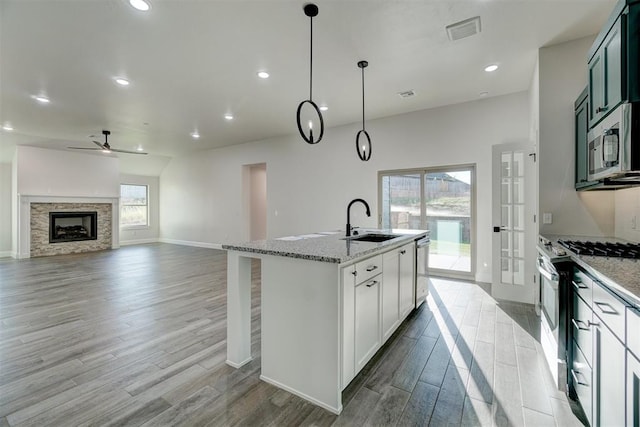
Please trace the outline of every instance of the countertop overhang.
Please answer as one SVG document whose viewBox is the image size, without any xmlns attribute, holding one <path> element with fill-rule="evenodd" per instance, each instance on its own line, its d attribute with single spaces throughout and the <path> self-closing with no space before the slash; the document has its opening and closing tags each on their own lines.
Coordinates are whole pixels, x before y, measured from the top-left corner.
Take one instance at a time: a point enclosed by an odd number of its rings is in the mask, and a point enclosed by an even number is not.
<svg viewBox="0 0 640 427">
<path fill-rule="evenodd" d="M 567 253 L 572 261 L 573 261 L 621 297 L 640 309 L 640 261 L 633 259 L 629 259 L 613 257 L 579 255 L 558 244 L 558 240 L 574 240 L 630 243 L 623 239 L 608 237 L 575 236 L 561 235 L 548 235 L 542 234 L 542 236 L 550 241 L 555 245 L 563 248 Z"/>
<path fill-rule="evenodd" d="M 319 232 L 296 236 L 290 236 L 266 240 L 262 240 L 239 243 L 223 244 L 222 249 L 230 251 L 237 251 L 268 255 L 281 256 L 330 263 L 341 264 L 373 254 L 381 250 L 387 250 L 422 238 L 429 235 L 429 230 L 387 229 L 358 229 L 359 235 L 370 234 L 398 234 L 398 237 L 382 242 L 369 242 L 352 240 L 345 237 L 345 231 Z"/>
</svg>

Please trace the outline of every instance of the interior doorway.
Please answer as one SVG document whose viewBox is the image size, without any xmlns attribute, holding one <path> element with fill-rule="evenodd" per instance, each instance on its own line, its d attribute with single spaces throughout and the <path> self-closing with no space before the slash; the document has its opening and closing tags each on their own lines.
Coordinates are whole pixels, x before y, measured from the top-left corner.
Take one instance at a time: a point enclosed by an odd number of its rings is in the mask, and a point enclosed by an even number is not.
<svg viewBox="0 0 640 427">
<path fill-rule="evenodd" d="M 248 240 L 263 240 L 267 238 L 267 166 L 265 162 L 258 164 L 246 165 L 243 167 L 245 186 L 244 184 L 245 196 L 245 233 Z"/>
</svg>

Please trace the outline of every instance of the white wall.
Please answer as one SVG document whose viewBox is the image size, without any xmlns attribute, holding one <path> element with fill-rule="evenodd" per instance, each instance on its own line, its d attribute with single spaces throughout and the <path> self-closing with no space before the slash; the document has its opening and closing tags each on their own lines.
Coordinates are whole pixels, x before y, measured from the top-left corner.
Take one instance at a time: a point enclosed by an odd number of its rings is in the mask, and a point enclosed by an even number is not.
<svg viewBox="0 0 640 427">
<path fill-rule="evenodd" d="M 12 244 L 12 208 L 11 195 L 12 191 L 11 187 L 12 183 L 12 167 L 11 163 L 0 163 L 0 257 L 11 256 Z"/>
<path fill-rule="evenodd" d="M 370 162 L 362 162 L 357 158 L 354 141 L 359 125 L 352 125 L 326 129 L 323 141 L 313 146 L 305 144 L 297 134 L 263 141 L 202 152 L 189 156 L 173 159 L 163 170 L 160 179 L 161 236 L 163 240 L 197 243 L 208 245 L 243 240 L 242 166 L 266 162 L 268 172 L 267 189 L 268 199 L 267 238 L 315 231 L 345 229 L 347 203 L 358 196 L 367 200 L 372 210 L 372 217 L 367 219 L 363 209 L 353 209 L 351 223 L 358 226 L 377 227 L 377 171 L 471 163 L 477 164 L 477 237 L 479 250 L 491 242 L 491 145 L 504 143 L 527 141 L 529 133 L 528 94 L 523 92 L 516 94 L 369 121 L 366 126 L 373 140 L 373 154 Z M 491 280 L 491 251 L 478 250 L 476 279 L 485 282 Z M 331 117 L 328 111 L 326 121 L 330 123 Z"/>
<path fill-rule="evenodd" d="M 120 244 L 123 245 L 157 242 L 159 238 L 159 177 L 121 174 L 119 180 L 120 184 L 125 184 L 148 185 L 148 191 L 149 227 L 120 228 Z"/>
<path fill-rule="evenodd" d="M 78 197 L 119 197 L 119 172 L 118 159 L 113 157 L 85 154 L 26 146 L 18 146 L 16 151 L 17 171 L 17 193 L 23 195 L 59 196 Z"/>
<path fill-rule="evenodd" d="M 258 165 L 252 165 L 250 168 L 250 203 L 249 207 L 250 215 L 250 240 L 261 240 L 266 238 L 267 234 L 267 225 L 266 221 L 267 209 L 267 172 L 265 163 Z"/>
<path fill-rule="evenodd" d="M 616 237 L 640 243 L 640 188 L 629 188 L 631 189 L 615 190 L 615 236 Z"/>
<path fill-rule="evenodd" d="M 614 234 L 614 192 L 576 192 L 574 188 L 574 101 L 587 84 L 587 53 L 595 37 L 587 37 L 581 39 L 544 48 L 539 49 L 539 172 L 539 219 L 544 212 L 553 213 L 553 223 L 547 225 L 540 223 L 540 231 L 544 233 L 595 236 L 610 236 Z"/>
</svg>

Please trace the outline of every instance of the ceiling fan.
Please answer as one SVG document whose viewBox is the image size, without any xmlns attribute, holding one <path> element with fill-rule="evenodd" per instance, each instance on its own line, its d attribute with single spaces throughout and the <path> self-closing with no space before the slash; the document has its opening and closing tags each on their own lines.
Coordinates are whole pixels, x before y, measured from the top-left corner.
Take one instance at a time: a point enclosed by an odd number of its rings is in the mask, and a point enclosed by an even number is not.
<svg viewBox="0 0 640 427">
<path fill-rule="evenodd" d="M 105 142 L 104 140 L 104 144 L 94 140 L 92 142 L 101 148 L 72 147 L 67 147 L 71 149 L 88 150 L 102 151 L 105 153 L 115 152 L 122 153 L 135 154 L 146 155 L 149 153 L 138 151 L 132 151 L 113 148 L 109 145 L 108 140 L 108 136 L 112 133 L 108 130 L 103 130 L 102 133 L 104 136 Z M 94 138 L 94 135 L 90 136 Z"/>
</svg>

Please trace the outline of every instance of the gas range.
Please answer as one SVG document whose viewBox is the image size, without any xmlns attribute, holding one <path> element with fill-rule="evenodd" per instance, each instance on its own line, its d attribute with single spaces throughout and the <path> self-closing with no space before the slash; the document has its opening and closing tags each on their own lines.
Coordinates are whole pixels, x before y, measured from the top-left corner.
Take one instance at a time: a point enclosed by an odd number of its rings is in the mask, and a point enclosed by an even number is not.
<svg viewBox="0 0 640 427">
<path fill-rule="evenodd" d="M 539 241 L 537 246 L 538 252 L 551 262 L 558 262 L 565 261 L 569 256 L 566 251 L 555 243 L 539 235 Z"/>
<path fill-rule="evenodd" d="M 602 256 L 609 257 L 640 259 L 640 244 L 631 243 L 611 242 L 585 241 L 573 240 L 558 240 L 558 243 L 578 255 Z"/>
</svg>

